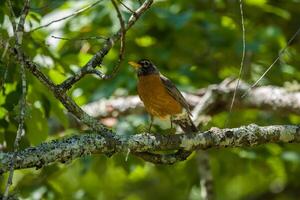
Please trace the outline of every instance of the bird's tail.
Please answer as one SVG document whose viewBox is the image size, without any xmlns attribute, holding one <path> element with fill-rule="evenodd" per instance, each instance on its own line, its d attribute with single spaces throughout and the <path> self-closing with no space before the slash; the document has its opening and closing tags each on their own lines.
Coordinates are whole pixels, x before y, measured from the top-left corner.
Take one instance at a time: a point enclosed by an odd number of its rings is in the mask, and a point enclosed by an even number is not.
<svg viewBox="0 0 300 200">
<path fill-rule="evenodd" d="M 184 113 L 184 115 L 176 116 L 174 117 L 172 121 L 176 124 L 180 126 L 182 130 L 186 133 L 190 133 L 197 132 L 198 130 L 197 128 L 191 119 L 188 113 Z"/>
</svg>

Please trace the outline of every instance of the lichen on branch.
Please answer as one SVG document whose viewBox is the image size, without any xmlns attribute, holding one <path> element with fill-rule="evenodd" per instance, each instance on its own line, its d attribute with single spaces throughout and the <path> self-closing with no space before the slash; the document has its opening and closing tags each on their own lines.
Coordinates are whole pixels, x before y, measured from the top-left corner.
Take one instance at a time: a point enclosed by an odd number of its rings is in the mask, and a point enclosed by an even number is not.
<svg viewBox="0 0 300 200">
<path fill-rule="evenodd" d="M 182 157 L 177 154 L 171 155 L 162 153 L 157 156 L 153 156 L 148 152 L 163 151 L 193 151 L 201 149 L 235 147 L 246 147 L 259 145 L 269 143 L 300 143 L 300 126 L 288 125 L 259 126 L 252 124 L 247 126 L 243 126 L 238 128 L 224 129 L 213 128 L 208 131 L 188 134 L 163 135 L 159 134 L 152 134 L 146 133 L 129 136 L 119 136 L 107 137 L 97 134 L 89 134 L 75 135 L 70 137 L 43 143 L 38 146 L 25 149 L 17 153 L 16 161 L 14 165 L 15 169 L 31 168 L 34 167 L 39 168 L 55 162 L 68 162 L 76 158 L 82 157 L 93 154 L 99 154 L 112 155 L 115 153 L 122 153 L 126 154 L 129 150 L 132 155 L 136 155 L 147 160 L 147 161 L 162 164 L 172 164 L 181 161 Z M 14 153 L 0 153 L 0 174 L 9 171 L 9 163 Z"/>
</svg>

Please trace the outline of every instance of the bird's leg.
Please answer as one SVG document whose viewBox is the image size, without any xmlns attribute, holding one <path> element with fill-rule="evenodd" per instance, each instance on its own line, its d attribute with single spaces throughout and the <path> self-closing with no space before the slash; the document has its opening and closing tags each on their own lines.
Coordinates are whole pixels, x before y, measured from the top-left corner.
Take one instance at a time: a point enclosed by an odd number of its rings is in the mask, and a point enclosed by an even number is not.
<svg viewBox="0 0 300 200">
<path fill-rule="evenodd" d="M 171 115 L 170 117 L 170 121 L 171 129 L 173 129 L 173 116 Z"/>
<path fill-rule="evenodd" d="M 150 117 L 150 123 L 149 127 L 148 132 L 151 133 L 151 129 L 153 122 L 154 118 L 151 114 Z"/>
</svg>

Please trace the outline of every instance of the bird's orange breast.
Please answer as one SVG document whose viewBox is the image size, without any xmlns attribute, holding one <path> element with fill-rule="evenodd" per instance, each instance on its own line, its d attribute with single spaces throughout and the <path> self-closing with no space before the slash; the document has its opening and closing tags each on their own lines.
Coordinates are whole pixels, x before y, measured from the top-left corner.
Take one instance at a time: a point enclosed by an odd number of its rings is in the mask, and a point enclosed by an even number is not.
<svg viewBox="0 0 300 200">
<path fill-rule="evenodd" d="M 169 95 L 167 90 L 163 84 L 159 75 L 155 74 L 151 75 L 141 76 L 140 75 L 137 88 L 140 99 L 143 101 L 145 108 L 149 114 L 153 115 L 154 116 L 162 118 L 166 117 L 170 115 L 174 115 L 178 114 L 182 112 L 182 107 L 179 102 L 176 101 L 173 97 Z"/>
</svg>

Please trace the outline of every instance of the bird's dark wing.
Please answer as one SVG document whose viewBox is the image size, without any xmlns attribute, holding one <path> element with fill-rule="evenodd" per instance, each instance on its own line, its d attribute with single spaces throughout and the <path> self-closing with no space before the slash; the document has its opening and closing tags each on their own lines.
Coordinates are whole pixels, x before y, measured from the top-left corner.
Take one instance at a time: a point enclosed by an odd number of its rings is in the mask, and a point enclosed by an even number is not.
<svg viewBox="0 0 300 200">
<path fill-rule="evenodd" d="M 188 103 L 187 102 L 181 93 L 176 87 L 169 79 L 162 75 L 160 75 L 160 77 L 162 81 L 163 85 L 164 85 L 168 92 L 176 101 L 180 103 L 182 107 L 186 109 L 189 115 L 191 115 L 191 114 Z"/>
</svg>

